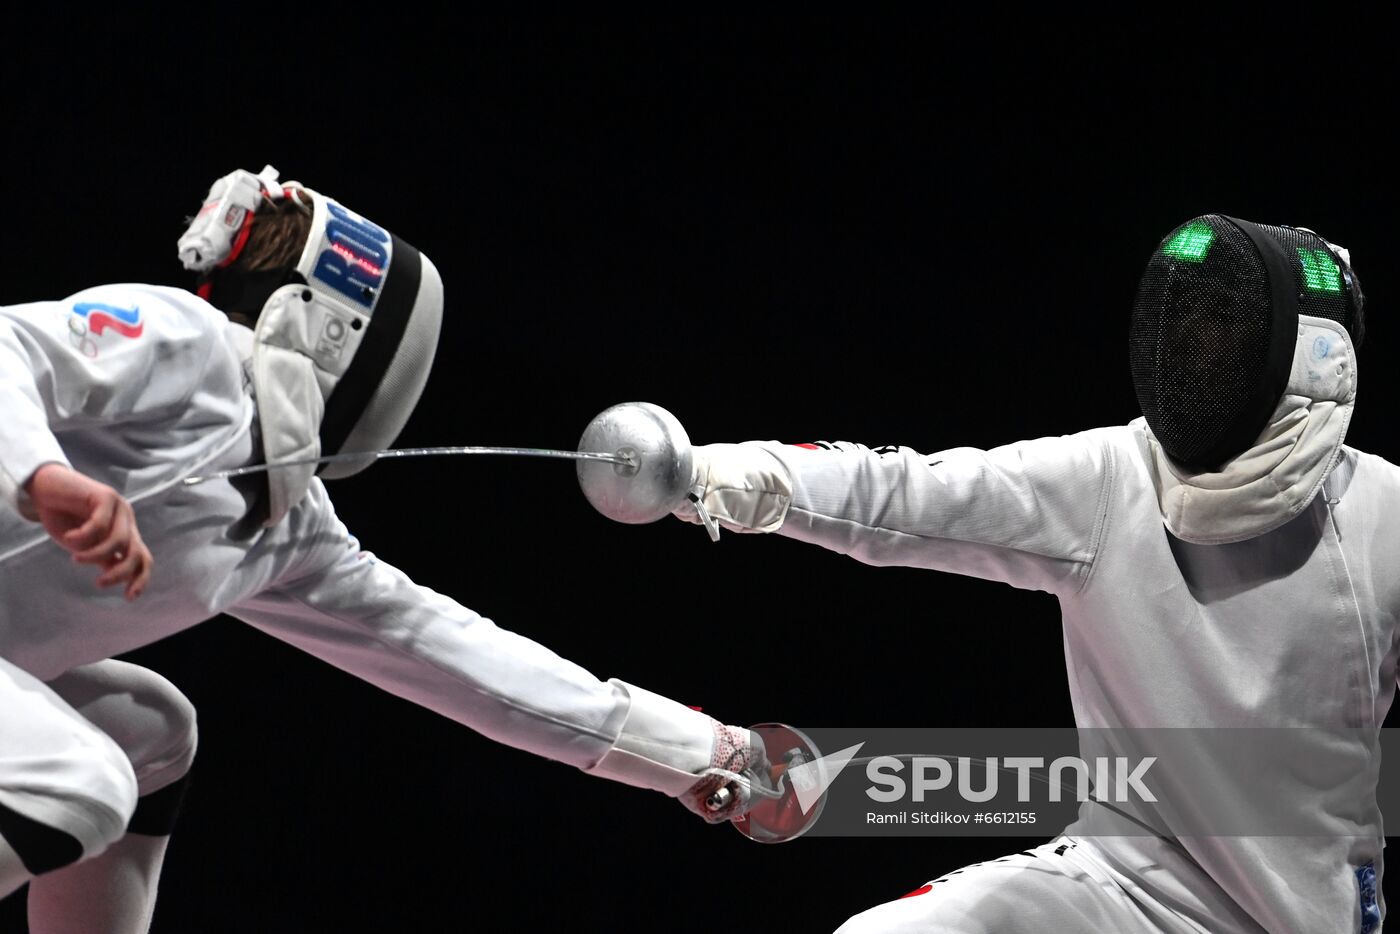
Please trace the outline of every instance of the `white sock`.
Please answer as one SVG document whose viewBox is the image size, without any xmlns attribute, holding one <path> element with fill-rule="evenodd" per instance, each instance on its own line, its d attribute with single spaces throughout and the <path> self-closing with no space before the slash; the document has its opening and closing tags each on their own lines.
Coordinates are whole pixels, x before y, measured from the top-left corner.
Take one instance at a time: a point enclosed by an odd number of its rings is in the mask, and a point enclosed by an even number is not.
<svg viewBox="0 0 1400 934">
<path fill-rule="evenodd" d="M 15 852 L 4 840 L 0 838 L 0 898 L 7 896 L 23 886 L 30 879 L 30 875 Z"/>
<path fill-rule="evenodd" d="M 159 877 L 169 837 L 128 834 L 98 856 L 34 878 L 27 899 L 30 934 L 146 934 L 150 928 Z"/>
</svg>

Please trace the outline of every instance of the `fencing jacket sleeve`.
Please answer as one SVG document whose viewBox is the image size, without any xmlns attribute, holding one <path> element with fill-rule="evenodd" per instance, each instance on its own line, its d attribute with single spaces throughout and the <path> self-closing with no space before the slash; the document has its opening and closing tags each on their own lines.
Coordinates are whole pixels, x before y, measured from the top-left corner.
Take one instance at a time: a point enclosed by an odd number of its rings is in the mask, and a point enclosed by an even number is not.
<svg viewBox="0 0 1400 934">
<path fill-rule="evenodd" d="M 962 447 L 927 456 L 905 447 L 870 448 L 845 442 L 798 445 L 763 444 L 790 472 L 794 499 L 779 534 L 817 544 L 869 564 L 924 567 L 1004 582 L 1017 587 L 1060 594 L 1078 590 L 1085 582 L 1096 555 L 1112 481 L 1112 460 L 1097 432 L 1020 442 L 986 451 Z"/>
</svg>

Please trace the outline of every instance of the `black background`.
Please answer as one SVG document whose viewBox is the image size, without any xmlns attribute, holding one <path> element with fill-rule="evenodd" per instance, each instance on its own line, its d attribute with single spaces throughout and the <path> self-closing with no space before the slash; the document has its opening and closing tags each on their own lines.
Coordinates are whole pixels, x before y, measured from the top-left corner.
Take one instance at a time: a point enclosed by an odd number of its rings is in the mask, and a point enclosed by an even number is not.
<svg viewBox="0 0 1400 934">
<path fill-rule="evenodd" d="M 1176 32 L 1169 21 L 1052 28 L 1037 23 L 715 17 L 689 20 L 471 19 L 444 9 L 346 8 L 291 22 L 249 8 L 203 22 L 134 23 L 121 17 L 13 28 L 4 69 L 3 303 L 49 299 L 109 280 L 185 284 L 173 244 L 215 176 L 267 162 L 387 226 L 431 255 L 444 275 L 449 302 L 436 369 L 401 444 L 500 444 L 573 447 L 587 420 L 611 403 L 641 398 L 671 408 L 696 442 L 766 438 L 979 447 L 1127 421 L 1137 414 L 1127 367 L 1128 307 L 1145 257 L 1175 224 L 1206 211 L 1311 227 L 1351 249 L 1371 302 L 1360 399 L 1348 441 L 1394 459 L 1393 286 L 1386 95 L 1355 58 L 1339 72 L 1306 57 L 1327 35 L 1300 27 L 1293 46 L 1245 55 L 1231 32 Z M 134 655 L 177 682 L 200 709 L 202 746 L 185 817 L 171 847 L 154 931 L 831 930 L 850 915 L 961 865 L 1025 847 L 1036 839 L 820 839 L 767 848 L 700 822 L 664 797 L 610 784 L 496 744 L 353 680 L 264 636 L 221 618 Z M 429 585 L 596 672 L 652 687 L 732 722 L 899 726 L 1051 726 L 1071 723 L 1055 601 L 993 584 L 904 569 L 873 569 L 791 541 L 728 536 L 718 545 L 675 521 L 633 528 L 607 523 L 581 498 L 570 466 L 551 462 L 445 459 L 383 465 L 331 488 L 340 513 L 367 548 Z M 23 931 L 22 904 L 8 900 L 3 930 Z"/>
</svg>

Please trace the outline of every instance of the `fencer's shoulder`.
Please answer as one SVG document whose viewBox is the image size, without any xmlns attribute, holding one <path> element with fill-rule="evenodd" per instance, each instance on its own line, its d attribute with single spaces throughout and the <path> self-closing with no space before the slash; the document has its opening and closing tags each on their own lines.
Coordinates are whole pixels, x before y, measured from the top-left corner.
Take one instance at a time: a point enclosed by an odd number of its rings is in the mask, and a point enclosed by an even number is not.
<svg viewBox="0 0 1400 934">
<path fill-rule="evenodd" d="M 1105 445 L 1117 447 L 1134 447 L 1138 445 L 1144 421 L 1138 419 L 1128 424 L 1096 427 L 1064 436 L 1067 439 L 1073 439 L 1075 443 L 1087 445 Z"/>
<path fill-rule="evenodd" d="M 130 335 L 143 330 L 144 321 L 177 321 L 208 331 L 221 330 L 227 317 L 197 295 L 181 288 L 139 283 L 114 283 L 88 287 L 62 298 L 0 307 L 0 313 L 13 319 L 35 323 L 47 322 L 55 315 L 66 317 L 75 314 L 89 320 L 95 315 L 108 320 L 106 325 Z"/>
<path fill-rule="evenodd" d="M 133 311 L 138 314 L 173 315 L 221 328 L 226 317 L 206 301 L 194 293 L 182 288 L 143 283 L 117 283 L 89 287 L 68 297 L 66 304 L 98 304 Z"/>
<path fill-rule="evenodd" d="M 1106 456 L 1112 452 L 1135 452 L 1138 447 L 1137 432 L 1134 425 L 1122 425 L 1097 427 L 1061 435 L 1043 437 L 1021 442 L 1015 445 L 1026 449 L 1066 454 L 1075 453 L 1095 458 Z"/>
<path fill-rule="evenodd" d="M 1400 511 L 1400 467 L 1382 457 L 1343 445 L 1341 458 L 1328 477 L 1327 491 L 1354 515 L 1359 513 L 1367 517 L 1367 521 L 1376 520 L 1388 531 L 1395 526 L 1389 520 Z"/>
<path fill-rule="evenodd" d="M 1059 465 L 1061 469 L 1077 472 L 1083 476 L 1141 476 L 1145 474 L 1147 445 L 1144 420 L 1138 419 L 1128 424 L 1096 427 L 1064 435 L 1044 438 L 1022 443 L 1018 454 L 1024 462 L 1031 463 L 1038 460 Z"/>
<path fill-rule="evenodd" d="M 1079 436 L 1084 439 L 1082 443 L 1095 443 L 1112 452 L 1116 458 L 1130 458 L 1141 462 L 1147 455 L 1150 432 L 1143 417 L 1139 417 L 1126 424 L 1107 426 L 1082 431 Z"/>
<path fill-rule="evenodd" d="M 100 334 L 110 330 L 137 344 L 160 342 L 208 341 L 222 332 L 226 317 L 200 297 L 184 289 L 140 283 L 114 283 L 88 287 L 60 299 L 34 302 L 0 308 L 0 313 L 21 329 L 41 339 L 45 336 L 64 335 L 71 331 L 85 334 L 89 328 Z"/>
<path fill-rule="evenodd" d="M 931 463 L 966 464 L 979 471 L 987 467 L 1018 473 L 1025 473 L 1073 486 L 1110 476 L 1116 463 L 1132 450 L 1132 435 L 1123 425 L 1103 428 L 1093 428 L 1062 435 L 1051 435 L 1029 438 L 1009 443 L 984 451 L 971 447 L 957 448 L 928 455 Z"/>
<path fill-rule="evenodd" d="M 1343 445 L 1341 450 L 1342 462 L 1338 468 L 1344 470 L 1350 467 L 1350 472 L 1357 476 L 1373 478 L 1400 490 L 1400 467 L 1380 456 L 1359 450 L 1348 445 Z"/>
</svg>

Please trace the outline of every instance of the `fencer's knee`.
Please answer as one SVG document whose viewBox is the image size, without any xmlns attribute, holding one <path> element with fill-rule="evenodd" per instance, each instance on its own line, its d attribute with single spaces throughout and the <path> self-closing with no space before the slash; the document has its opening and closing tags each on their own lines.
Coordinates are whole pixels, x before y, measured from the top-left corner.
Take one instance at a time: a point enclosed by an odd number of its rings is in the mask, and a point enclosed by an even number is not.
<svg viewBox="0 0 1400 934">
<path fill-rule="evenodd" d="M 875 929 L 863 918 L 870 913 L 867 911 L 850 918 L 835 931 L 834 934 L 871 934 Z"/>
<path fill-rule="evenodd" d="M 931 917 L 928 911 L 915 912 L 908 910 L 913 906 L 902 904 L 902 900 L 875 906 L 852 917 L 837 929 L 836 934 L 916 934 L 930 934 L 935 931 L 946 934 L 950 929 L 938 925 L 937 920 Z M 926 905 L 919 906 L 926 909 Z"/>
<path fill-rule="evenodd" d="M 194 706 L 173 684 L 161 676 L 145 668 L 113 659 L 75 668 L 49 683 L 50 687 L 119 747 L 135 778 L 139 798 L 125 825 L 133 833 L 164 836 L 174 830 L 198 744 L 197 722 Z"/>
<path fill-rule="evenodd" d="M 979 912 L 972 910 L 965 891 L 959 892 L 957 886 L 950 886 L 940 881 L 940 886 L 924 886 L 902 898 L 875 906 L 852 917 L 837 930 L 836 934 L 979 934 L 1008 934 L 1025 929 L 1015 924 L 990 921 Z"/>
<path fill-rule="evenodd" d="M 16 789 L 0 803 L 0 833 L 32 874 L 38 875 L 102 853 L 124 835 L 138 802 L 136 775 L 123 751 L 104 736 L 96 734 L 44 762 L 60 787 L 39 790 Z"/>
<path fill-rule="evenodd" d="M 194 706 L 171 682 L 153 671 L 126 662 L 107 660 L 73 669 L 48 684 L 86 719 L 109 736 L 123 749 L 135 770 L 141 795 L 153 793 L 185 776 L 193 762 L 197 746 L 197 724 Z"/>
<path fill-rule="evenodd" d="M 887 921 L 879 918 L 878 908 L 865 911 L 850 918 L 836 930 L 835 934 L 890 934 L 893 930 Z"/>
<path fill-rule="evenodd" d="M 74 834 L 83 844 L 84 857 L 93 856 L 124 835 L 126 826 L 136 808 L 139 794 L 136 776 L 131 764 L 120 748 L 103 736 L 99 742 L 84 745 L 68 753 L 63 769 L 67 789 L 64 796 L 75 811 L 75 818 L 90 825 L 91 829 L 78 826 Z"/>
<path fill-rule="evenodd" d="M 146 671 L 139 687 L 142 706 L 159 712 L 164 725 L 164 732 L 134 750 L 133 766 L 136 772 L 140 795 L 147 796 L 183 779 L 192 767 L 198 747 L 198 727 L 195 707 L 172 683 L 154 672 Z"/>
<path fill-rule="evenodd" d="M 160 723 L 160 728 L 147 730 L 139 742 L 132 742 L 127 754 L 132 757 L 140 796 L 127 827 L 128 832 L 148 836 L 169 836 L 174 830 L 182 807 L 198 745 L 197 715 L 193 704 L 170 682 L 154 672 L 138 668 L 139 677 L 128 686 L 140 708 Z"/>
</svg>

